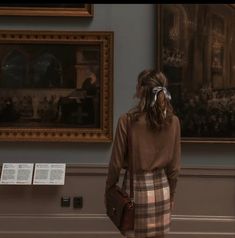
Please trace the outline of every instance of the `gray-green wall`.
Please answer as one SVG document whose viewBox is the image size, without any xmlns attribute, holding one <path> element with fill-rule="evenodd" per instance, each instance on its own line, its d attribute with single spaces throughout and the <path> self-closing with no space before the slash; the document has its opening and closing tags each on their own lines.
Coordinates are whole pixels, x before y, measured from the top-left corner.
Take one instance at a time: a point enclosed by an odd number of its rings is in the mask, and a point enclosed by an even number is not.
<svg viewBox="0 0 235 238">
<path fill-rule="evenodd" d="M 57 17 L 0 17 L 0 29 L 45 30 L 68 31 L 114 31 L 114 115 L 114 130 L 120 114 L 128 110 L 134 103 L 133 97 L 135 89 L 136 78 L 139 72 L 145 68 L 151 68 L 156 66 L 156 10 L 154 5 L 150 4 L 94 4 L 94 17 L 91 19 L 86 19 L 73 17 L 71 18 L 67 17 L 63 18 Z M 86 144 L 70 143 L 34 143 L 24 142 L 12 143 L 0 142 L 0 162 L 54 162 L 79 163 L 91 163 L 108 164 L 111 148 L 111 144 L 96 144 L 90 143 Z M 210 166 L 235 167 L 235 144 L 182 144 L 182 158 L 183 166 Z"/>
</svg>

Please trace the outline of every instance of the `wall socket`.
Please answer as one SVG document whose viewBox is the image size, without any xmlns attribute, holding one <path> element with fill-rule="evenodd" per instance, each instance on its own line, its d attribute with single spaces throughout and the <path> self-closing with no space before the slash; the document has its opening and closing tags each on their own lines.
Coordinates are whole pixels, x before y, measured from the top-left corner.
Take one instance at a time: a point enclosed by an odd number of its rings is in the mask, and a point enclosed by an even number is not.
<svg viewBox="0 0 235 238">
<path fill-rule="evenodd" d="M 61 197 L 61 207 L 70 207 L 70 197 Z"/>
<path fill-rule="evenodd" d="M 83 206 L 83 197 L 79 196 L 80 197 L 74 197 L 73 200 L 73 207 L 76 208 L 80 208 L 80 210 Z"/>
</svg>

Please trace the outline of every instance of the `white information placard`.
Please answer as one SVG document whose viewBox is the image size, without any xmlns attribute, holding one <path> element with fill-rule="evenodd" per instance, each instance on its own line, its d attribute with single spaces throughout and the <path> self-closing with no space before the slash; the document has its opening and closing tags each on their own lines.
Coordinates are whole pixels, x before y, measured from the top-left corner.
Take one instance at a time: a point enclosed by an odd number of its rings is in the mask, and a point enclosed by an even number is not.
<svg viewBox="0 0 235 238">
<path fill-rule="evenodd" d="M 61 163 L 51 163 L 53 164 L 45 163 L 36 163 L 35 166 L 33 184 L 36 185 L 64 185 L 65 179 L 65 171 L 66 165 Z"/>
<path fill-rule="evenodd" d="M 31 185 L 32 183 L 33 168 L 34 164 L 32 163 L 3 163 L 2 167 L 1 178 L 0 184 L 6 184 L 13 185 L 17 184 L 22 185 Z"/>
</svg>

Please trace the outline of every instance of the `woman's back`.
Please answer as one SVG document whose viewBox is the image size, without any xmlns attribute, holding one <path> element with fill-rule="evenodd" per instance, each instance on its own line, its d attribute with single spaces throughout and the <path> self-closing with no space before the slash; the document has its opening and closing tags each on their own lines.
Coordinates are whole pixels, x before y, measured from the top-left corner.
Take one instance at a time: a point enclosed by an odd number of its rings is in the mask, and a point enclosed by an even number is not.
<svg viewBox="0 0 235 238">
<path fill-rule="evenodd" d="M 180 140 L 179 135 L 177 137 L 177 133 L 179 133 L 179 121 L 177 116 L 173 116 L 171 123 L 167 127 L 160 130 L 156 130 L 154 131 L 149 128 L 148 127 L 146 122 L 145 115 L 141 115 L 138 121 L 132 123 L 130 132 L 132 140 L 132 155 L 134 159 L 135 171 L 151 171 L 158 168 L 160 169 L 165 167 L 173 159 L 178 159 L 174 157 L 174 145 L 179 142 L 174 140 Z"/>
<path fill-rule="evenodd" d="M 171 97 L 165 86 L 166 82 L 166 78 L 162 73 L 158 73 L 154 70 L 143 70 L 138 77 L 137 92 L 138 99 L 140 99 L 138 105 L 129 112 L 124 114 L 119 118 L 116 130 L 109 167 L 108 175 L 106 183 L 106 192 L 118 182 L 121 168 L 127 168 L 122 188 L 129 192 L 129 179 L 128 162 L 131 158 L 133 162 L 134 180 L 135 224 L 134 230 L 126 233 L 126 236 L 143 238 L 160 236 L 169 231 L 171 213 L 175 190 L 180 168 L 181 149 L 180 142 L 180 123 L 178 118 L 173 112 L 170 102 Z M 130 147 L 131 153 L 127 152 Z"/>
</svg>

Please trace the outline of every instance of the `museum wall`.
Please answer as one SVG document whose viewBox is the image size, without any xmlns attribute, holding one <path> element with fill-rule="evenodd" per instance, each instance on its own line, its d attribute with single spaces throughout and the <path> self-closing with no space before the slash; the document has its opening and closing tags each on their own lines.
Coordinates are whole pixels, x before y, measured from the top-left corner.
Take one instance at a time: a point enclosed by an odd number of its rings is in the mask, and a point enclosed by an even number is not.
<svg viewBox="0 0 235 238">
<path fill-rule="evenodd" d="M 8 238 L 33 237 L 82 237 L 86 238 L 101 237 L 121 237 L 106 215 L 103 202 L 103 195 L 109 157 L 111 152 L 112 144 L 108 143 L 28 142 L 0 142 L 0 163 L 9 162 L 61 162 L 67 164 L 65 186 L 29 186 L 5 185 L 0 186 L 0 237 Z M 94 17 L 90 19 L 71 17 L 0 17 L 0 29 L 67 31 L 114 31 L 113 123 L 114 133 L 119 115 L 127 111 L 135 102 L 133 98 L 135 91 L 136 77 L 142 69 L 156 67 L 156 10 L 154 5 L 148 4 L 94 4 Z M 173 226 L 169 237 L 176 238 L 181 237 L 194 238 L 198 237 L 203 238 L 211 237 L 216 238 L 234 237 L 235 211 L 235 206 L 234 202 L 235 194 L 234 186 L 235 182 L 235 149 L 234 144 L 226 143 L 182 143 L 182 170 L 176 195 L 176 206 L 173 216 Z M 76 196 L 84 198 L 82 208 L 73 208 L 73 200 Z M 69 197 L 71 201 L 70 207 L 61 207 L 61 197 Z"/>
<path fill-rule="evenodd" d="M 113 124 L 114 132 L 119 115 L 127 111 L 135 102 L 133 98 L 135 90 L 136 78 L 138 74 L 142 69 L 155 67 L 156 63 L 156 26 L 157 22 L 155 5 L 150 4 L 95 4 L 94 9 L 94 17 L 88 19 L 72 17 L 15 17 L 1 16 L 0 29 L 30 30 L 69 31 L 114 31 L 114 52 L 113 117 Z M 0 142 L 0 162 L 54 162 L 104 164 L 108 163 L 111 150 L 111 143 L 57 143 L 53 142 L 47 143 L 41 142 L 37 143 L 11 142 Z M 234 146 L 231 144 L 216 144 L 194 143 L 194 144 L 182 143 L 182 161 L 184 166 L 224 166 L 226 167 L 235 166 L 234 153 Z"/>
</svg>

